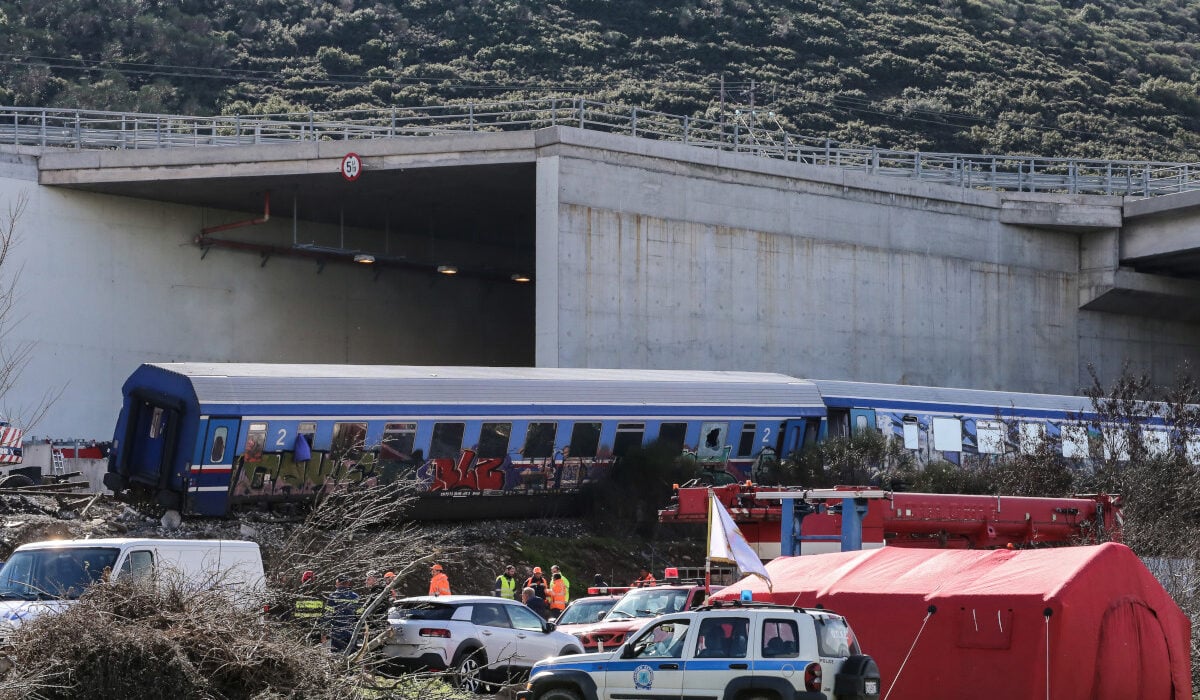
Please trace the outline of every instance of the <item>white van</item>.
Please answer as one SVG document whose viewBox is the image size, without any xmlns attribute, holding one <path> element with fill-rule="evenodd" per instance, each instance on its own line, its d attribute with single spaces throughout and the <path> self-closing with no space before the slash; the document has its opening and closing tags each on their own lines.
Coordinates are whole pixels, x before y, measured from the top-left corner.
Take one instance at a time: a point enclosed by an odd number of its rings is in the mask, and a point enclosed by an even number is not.
<svg viewBox="0 0 1200 700">
<path fill-rule="evenodd" d="M 255 542 L 224 540 L 177 540 L 130 538 L 43 541 L 19 546 L 0 569 L 0 626 L 14 627 L 22 621 L 45 612 L 62 609 L 94 583 L 131 577 L 135 579 L 155 580 L 161 577 L 180 577 L 185 585 L 201 588 L 218 588 L 234 597 L 253 596 L 250 600 L 262 600 L 265 584 L 260 550 Z M 0 629 L 0 639 L 7 635 Z"/>
</svg>

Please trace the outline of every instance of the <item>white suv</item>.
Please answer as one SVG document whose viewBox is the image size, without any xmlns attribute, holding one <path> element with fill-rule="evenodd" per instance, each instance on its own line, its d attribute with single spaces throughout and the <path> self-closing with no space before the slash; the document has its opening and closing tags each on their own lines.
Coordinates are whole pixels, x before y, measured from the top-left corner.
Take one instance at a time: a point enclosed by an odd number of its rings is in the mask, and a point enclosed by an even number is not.
<svg viewBox="0 0 1200 700">
<path fill-rule="evenodd" d="M 387 615 L 392 632 L 382 651 L 386 658 L 407 670 L 453 670 L 456 685 L 478 693 L 489 689 L 488 681 L 504 682 L 525 676 L 534 663 L 548 657 L 582 653 L 582 649 L 575 636 L 560 632 L 521 602 L 493 597 L 453 595 L 449 596 L 405 598 L 396 602 Z"/>
<path fill-rule="evenodd" d="M 785 698 L 797 700 L 862 700 L 879 698 L 881 677 L 874 661 L 861 653 L 851 629 L 843 617 L 827 610 L 796 608 L 755 603 L 734 603 L 702 607 L 690 612 L 669 614 L 659 617 L 613 651 L 542 661 L 534 666 L 526 690 L 517 694 L 518 700 L 612 700 L 635 697 L 666 697 Z"/>
</svg>

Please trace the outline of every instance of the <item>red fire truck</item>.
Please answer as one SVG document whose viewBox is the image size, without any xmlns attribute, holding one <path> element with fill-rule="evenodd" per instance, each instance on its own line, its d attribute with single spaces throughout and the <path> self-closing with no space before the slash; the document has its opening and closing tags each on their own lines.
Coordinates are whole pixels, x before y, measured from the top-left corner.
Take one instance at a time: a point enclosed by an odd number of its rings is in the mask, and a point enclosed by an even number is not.
<svg viewBox="0 0 1200 700">
<path fill-rule="evenodd" d="M 856 501 L 866 511 L 861 516 L 861 540 L 863 548 L 890 546 L 933 548 L 979 548 L 1057 546 L 1119 541 L 1122 521 L 1120 496 L 1103 494 L 1058 498 L 883 492 L 882 497 Z M 804 489 L 755 485 L 747 482 L 720 486 L 686 486 L 678 489 L 669 506 L 659 512 L 660 523 L 706 523 L 708 516 L 708 494 L 710 490 L 731 515 L 743 535 L 764 561 L 780 555 L 785 508 L 778 496 L 771 498 L 759 495 L 786 492 L 796 500 L 795 513 L 810 512 L 805 517 L 793 519 L 801 524 L 797 536 L 801 555 L 841 551 L 842 507 L 864 487 L 837 487 L 845 496 L 823 490 L 806 499 Z"/>
</svg>

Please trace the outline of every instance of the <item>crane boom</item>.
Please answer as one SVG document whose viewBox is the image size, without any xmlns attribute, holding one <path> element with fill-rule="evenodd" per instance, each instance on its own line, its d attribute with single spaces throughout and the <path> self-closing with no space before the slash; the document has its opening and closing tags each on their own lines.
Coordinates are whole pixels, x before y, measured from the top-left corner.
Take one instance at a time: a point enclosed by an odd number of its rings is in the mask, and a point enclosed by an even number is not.
<svg viewBox="0 0 1200 700">
<path fill-rule="evenodd" d="M 981 549 L 1005 547 L 1059 546 L 1119 541 L 1122 521 L 1120 495 L 1093 494 L 1064 498 L 887 492 L 882 498 L 868 498 L 862 522 L 862 543 L 865 548 L 884 546 Z M 773 486 L 761 486 L 748 483 L 711 487 L 711 491 L 728 510 L 744 536 L 764 560 L 781 554 L 781 521 L 784 512 L 778 494 L 805 490 Z M 803 555 L 840 550 L 841 508 L 843 501 L 865 491 L 869 487 L 841 486 L 802 494 L 813 513 L 803 518 L 799 538 Z M 669 506 L 659 512 L 659 521 L 666 523 L 705 523 L 708 515 L 707 499 L 710 486 L 685 486 L 678 489 Z"/>
</svg>

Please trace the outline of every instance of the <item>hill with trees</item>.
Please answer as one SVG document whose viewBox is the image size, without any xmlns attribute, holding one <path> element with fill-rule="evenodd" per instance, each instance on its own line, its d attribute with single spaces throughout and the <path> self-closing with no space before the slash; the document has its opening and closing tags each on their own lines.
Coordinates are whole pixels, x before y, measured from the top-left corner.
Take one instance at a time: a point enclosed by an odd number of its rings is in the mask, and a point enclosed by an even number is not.
<svg viewBox="0 0 1200 700">
<path fill-rule="evenodd" d="M 419 0 L 393 1 L 211 0 L 30 0 L 0 3 L 0 104 L 195 114 L 264 113 L 421 105 L 549 96 L 581 96 L 672 113 L 713 118 L 754 107 L 767 125 L 845 143 L 933 151 L 1194 161 L 1200 151 L 1200 6 L 1186 0 L 941 0 L 932 3 L 915 0 L 684 0 L 611 2 L 600 0 Z"/>
</svg>

